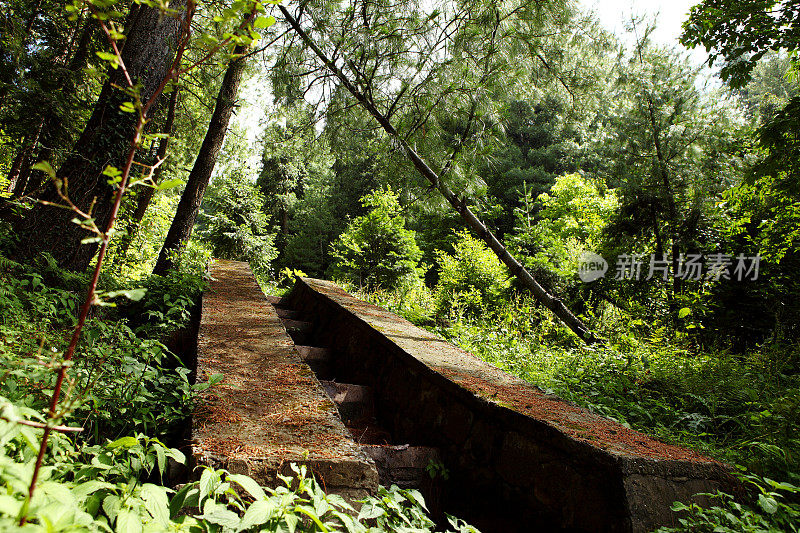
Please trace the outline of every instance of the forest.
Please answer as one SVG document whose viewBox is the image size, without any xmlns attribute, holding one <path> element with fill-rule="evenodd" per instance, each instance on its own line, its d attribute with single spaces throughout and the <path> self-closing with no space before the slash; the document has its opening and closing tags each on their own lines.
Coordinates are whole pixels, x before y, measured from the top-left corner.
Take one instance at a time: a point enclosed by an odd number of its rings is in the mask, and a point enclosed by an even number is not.
<svg viewBox="0 0 800 533">
<path fill-rule="evenodd" d="M 418 492 L 386 487 L 357 511 L 325 492 L 304 469 L 285 487 L 266 489 L 244 476 L 206 468 L 195 481 L 175 480 L 186 422 L 207 384 L 190 381 L 191 368 L 168 348 L 170 335 L 187 324 L 208 281 L 204 274 L 210 257 L 248 261 L 266 293 L 281 294 L 300 276 L 332 280 L 362 299 L 376 303 L 512 374 L 624 425 L 732 465 L 747 492 L 710 495 L 712 506 L 675 505 L 680 525 L 659 531 L 799 531 L 800 523 L 800 278 L 800 3 L 796 0 L 699 0 L 685 16 L 680 41 L 686 48 L 707 51 L 707 64 L 696 67 L 681 49 L 654 41 L 655 20 L 630 17 L 624 35 L 610 34 L 595 14 L 570 0 L 0 0 L 0 531 L 478 531 L 462 521 L 434 524 Z"/>
</svg>

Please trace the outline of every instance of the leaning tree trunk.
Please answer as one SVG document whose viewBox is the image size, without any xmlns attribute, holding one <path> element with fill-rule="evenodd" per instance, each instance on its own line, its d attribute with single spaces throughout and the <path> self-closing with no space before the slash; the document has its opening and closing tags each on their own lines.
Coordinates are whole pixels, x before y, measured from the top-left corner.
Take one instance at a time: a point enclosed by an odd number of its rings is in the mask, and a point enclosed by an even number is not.
<svg viewBox="0 0 800 533">
<path fill-rule="evenodd" d="M 532 275 L 507 249 L 469 207 L 466 198 L 459 198 L 412 147 L 397 132 L 387 116 L 380 112 L 369 97 L 360 91 L 322 51 L 283 5 L 278 5 L 285 19 L 305 43 L 337 78 L 342 84 L 371 115 L 388 134 L 398 142 L 417 171 L 435 187 L 461 216 L 466 225 L 480 237 L 518 280 L 532 293 L 534 297 L 555 315 L 582 340 L 588 344 L 599 340 L 581 320 L 572 313 L 561 300 L 547 292 Z"/>
<path fill-rule="evenodd" d="M 208 129 L 188 180 L 154 269 L 153 273 L 163 275 L 174 267 L 174 258 L 184 248 L 190 236 L 206 189 L 213 171 L 228 128 L 229 121 L 236 103 L 239 86 L 245 66 L 245 58 L 238 58 L 230 63 L 225 73 L 218 95 Z M 242 54 L 246 49 L 238 45 L 233 54 Z"/>
<path fill-rule="evenodd" d="M 120 243 L 120 254 L 125 255 L 138 230 L 156 191 L 155 187 L 143 187 L 137 194 L 135 200 L 135 207 L 126 234 L 122 239 Z M 164 166 L 163 161 L 166 155 L 169 141 L 173 128 L 178 98 L 179 90 L 177 85 L 171 94 L 164 131 L 168 135 L 160 140 L 156 154 L 156 160 L 162 162 L 153 173 L 152 178 L 152 186 L 158 185 Z"/>
<path fill-rule="evenodd" d="M 131 99 L 112 86 L 126 86 L 121 69 L 111 70 L 111 78 L 104 86 L 91 116 L 70 155 L 59 170 L 58 176 L 64 183 L 70 199 L 79 209 L 86 211 L 93 207 L 92 214 L 98 227 L 105 227 L 111 214 L 111 200 L 114 189 L 102 173 L 108 165 L 121 166 L 121 159 L 133 136 L 137 115 L 120 111 L 120 104 Z M 132 79 L 139 83 L 142 101 L 147 101 L 170 72 L 182 20 L 163 15 L 158 9 L 143 6 L 138 11 L 125 40 L 122 56 Z M 41 204 L 37 204 L 17 226 L 20 242 L 14 254 L 17 260 L 28 260 L 43 252 L 50 252 L 62 268 L 79 271 L 87 267 L 96 251 L 96 244 L 80 244 L 90 234 L 71 221 L 76 215 L 69 210 Z M 42 199 L 54 203 L 62 203 L 55 186 L 51 182 L 43 193 Z M 170 7 L 183 7 L 183 1 Z"/>
</svg>

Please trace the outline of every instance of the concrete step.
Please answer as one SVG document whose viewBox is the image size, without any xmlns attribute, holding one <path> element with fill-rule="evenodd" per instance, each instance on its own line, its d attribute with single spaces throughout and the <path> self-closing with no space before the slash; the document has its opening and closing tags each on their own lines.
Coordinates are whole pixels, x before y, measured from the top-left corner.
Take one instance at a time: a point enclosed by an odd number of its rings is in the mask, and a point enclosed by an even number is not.
<svg viewBox="0 0 800 533">
<path fill-rule="evenodd" d="M 298 311 L 284 307 L 280 307 L 276 306 L 275 308 L 278 316 L 282 319 L 289 319 L 298 320 L 301 315 Z"/>
<path fill-rule="evenodd" d="M 308 346 L 296 345 L 295 348 L 306 363 L 317 362 L 321 362 L 330 363 L 332 359 L 332 355 L 330 350 L 326 348 Z"/>
<path fill-rule="evenodd" d="M 273 306 L 267 303 L 247 264 L 233 261 L 215 260 L 209 269 L 213 279 L 202 301 L 202 313 L 197 341 L 197 373 L 199 381 L 213 374 L 224 374 L 224 382 L 201 393 L 192 418 L 192 467 L 199 465 L 224 468 L 233 473 L 249 475 L 259 483 L 273 488 L 284 484 L 277 474 L 291 475 L 290 463 L 305 464 L 326 490 L 353 500 L 361 499 L 378 491 L 378 474 L 373 462 L 362 450 L 342 421 L 336 408 L 296 350 Z"/>
<path fill-rule="evenodd" d="M 319 379 L 328 380 L 334 378 L 333 370 L 332 355 L 331 351 L 325 348 L 306 346 L 300 346 L 296 345 L 295 347 L 303 361 L 308 365 Z"/>
<path fill-rule="evenodd" d="M 338 409 L 342 419 L 345 423 L 356 420 L 363 419 L 368 419 L 374 416 L 374 400 L 371 388 L 366 386 L 333 382 L 323 380 L 321 383 L 325 391 L 334 402 Z"/>
<path fill-rule="evenodd" d="M 305 345 L 309 344 L 314 325 L 312 322 L 289 319 L 282 319 L 283 325 L 295 344 Z"/>
<path fill-rule="evenodd" d="M 420 488 L 431 482 L 432 477 L 429 471 L 429 465 L 436 465 L 441 468 L 441 457 L 437 448 L 404 444 L 405 445 L 362 445 L 362 450 L 375 461 L 381 484 L 387 486 L 395 484 L 402 488 Z M 441 476 L 441 470 L 436 468 L 433 475 Z"/>
</svg>

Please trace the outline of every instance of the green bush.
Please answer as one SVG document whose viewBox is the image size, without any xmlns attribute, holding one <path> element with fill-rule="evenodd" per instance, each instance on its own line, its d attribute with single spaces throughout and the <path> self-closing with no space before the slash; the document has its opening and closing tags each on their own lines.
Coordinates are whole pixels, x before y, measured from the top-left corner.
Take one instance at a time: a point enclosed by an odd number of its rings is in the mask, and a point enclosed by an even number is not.
<svg viewBox="0 0 800 533">
<path fill-rule="evenodd" d="M 435 293 L 435 313 L 440 317 L 479 316 L 495 308 L 506 299 L 510 284 L 508 271 L 491 250 L 482 242 L 463 231 L 459 233 L 452 255 L 442 251 L 437 252 L 437 262 L 439 278 Z"/>
<path fill-rule="evenodd" d="M 181 451 L 165 447 L 159 440 L 140 435 L 123 437 L 94 446 L 77 446 L 62 434 L 53 433 L 33 500 L 26 502 L 28 487 L 36 460 L 39 439 L 43 430 L 19 423 L 44 422 L 34 410 L 18 407 L 0 396 L 0 528 L 4 531 L 84 531 L 88 532 L 135 531 L 239 532 L 256 531 L 307 533 L 329 531 L 360 533 L 386 531 L 433 532 L 435 525 L 428 515 L 423 497 L 415 490 L 381 487 L 377 496 L 364 499 L 359 513 L 339 495 L 326 494 L 305 468 L 292 465 L 295 476 L 280 476 L 285 484 L 276 489 L 262 488 L 250 477 L 204 467 L 199 480 L 185 484 L 177 491 L 162 485 L 170 461 L 186 463 Z M 477 533 L 477 529 L 449 516 L 452 532 Z M 26 523 L 22 528 L 17 525 L 24 516 Z"/>
<path fill-rule="evenodd" d="M 215 257 L 249 262 L 253 271 L 264 277 L 268 277 L 272 261 L 278 256 L 274 245 L 275 235 L 271 232 L 267 215 L 262 211 L 267 200 L 256 186 L 238 171 L 231 174 L 219 176 L 215 178 L 203 200 L 202 209 L 198 216 L 196 237 L 210 246 Z"/>
<path fill-rule="evenodd" d="M 710 494 L 703 494 L 717 504 L 704 508 L 697 504 L 687 505 L 676 501 L 671 508 L 675 511 L 682 513 L 679 527 L 661 527 L 657 533 L 679 533 L 683 532 L 704 533 L 751 533 L 774 532 L 800 532 L 800 505 L 796 500 L 800 488 L 789 483 L 774 481 L 768 478 L 760 479 L 754 476 L 744 476 L 757 495 L 753 506 L 748 506 L 736 501 L 731 495 L 721 492 Z M 796 501 L 786 501 L 793 497 Z"/>
<path fill-rule="evenodd" d="M 397 195 L 388 187 L 384 190 L 379 190 L 366 195 L 361 200 L 363 206 L 370 209 L 366 215 L 355 218 L 332 246 L 332 273 L 335 278 L 346 280 L 371 290 L 378 288 L 393 289 L 412 278 L 420 276 L 419 261 L 423 255 L 416 243 L 414 232 L 405 228 L 405 223 Z"/>
<path fill-rule="evenodd" d="M 98 312 L 86 322 L 65 387 L 72 392 L 64 400 L 68 412 L 85 427 L 81 439 L 96 442 L 137 431 L 147 432 L 151 436 L 165 437 L 177 434 L 190 411 L 193 394 L 187 378 L 189 370 L 180 366 L 180 361 L 158 341 L 166 333 L 186 323 L 191 308 L 204 284 L 202 277 L 177 270 L 165 278 L 154 277 L 144 284 L 150 291 L 144 299 L 115 308 L 109 305 L 123 298 L 110 298 L 114 291 L 101 293 L 105 306 L 96 308 Z M 28 267 L 0 258 L 6 269 L 0 275 L 0 394 L 20 406 L 42 410 L 48 405 L 56 374 L 55 369 L 67 345 L 80 302 L 79 294 L 46 283 L 51 280 L 63 283 L 51 270 L 47 260 L 40 261 L 37 267 Z M 128 314 L 138 316 L 139 322 L 131 323 L 124 319 Z"/>
</svg>

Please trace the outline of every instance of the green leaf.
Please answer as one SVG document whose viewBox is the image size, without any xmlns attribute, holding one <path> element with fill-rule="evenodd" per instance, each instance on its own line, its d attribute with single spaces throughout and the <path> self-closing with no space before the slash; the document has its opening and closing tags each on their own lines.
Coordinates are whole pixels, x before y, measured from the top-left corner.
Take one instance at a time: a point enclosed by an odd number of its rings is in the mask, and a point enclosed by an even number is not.
<svg viewBox="0 0 800 533">
<path fill-rule="evenodd" d="M 211 488 L 215 475 L 213 470 L 207 468 L 203 472 L 200 479 L 199 484 L 199 499 L 200 503 L 210 494 Z"/>
<path fill-rule="evenodd" d="M 255 20 L 254 25 L 254 29 L 263 29 L 271 26 L 276 23 L 276 19 L 272 16 L 265 17 L 259 17 Z"/>
<path fill-rule="evenodd" d="M 184 184 L 184 181 L 180 179 L 172 179 L 170 180 L 166 180 L 158 184 L 155 189 L 159 190 L 163 190 L 173 188 Z"/>
<path fill-rule="evenodd" d="M 103 501 L 102 506 L 103 511 L 109 518 L 113 522 L 116 518 L 119 512 L 121 505 L 119 497 L 115 495 L 111 495 L 106 497 Z"/>
<path fill-rule="evenodd" d="M 172 498 L 169 504 L 170 518 L 176 518 L 181 509 L 185 506 L 190 506 L 193 500 L 198 494 L 197 483 L 189 483 L 180 489 Z"/>
<path fill-rule="evenodd" d="M 368 501 L 363 504 L 358 516 L 359 521 L 363 520 L 367 520 L 377 518 L 385 514 L 385 510 L 380 507 L 381 506 L 376 505 L 374 501 Z"/>
<path fill-rule="evenodd" d="M 254 498 L 257 500 L 262 500 L 266 498 L 266 494 L 262 488 L 257 482 L 248 476 L 239 474 L 229 474 L 227 477 L 228 480 L 238 484 L 250 494 Z"/>
<path fill-rule="evenodd" d="M 227 509 L 226 506 L 219 504 L 210 499 L 205 502 L 203 509 L 203 514 L 199 518 L 203 519 L 213 524 L 217 524 L 227 528 L 239 529 L 241 520 L 237 514 Z"/>
<path fill-rule="evenodd" d="M 249 506 L 245 513 L 239 526 L 239 531 L 243 531 L 251 528 L 255 526 L 268 522 L 277 506 L 271 500 L 258 500 Z"/>
<path fill-rule="evenodd" d="M 133 289 L 112 291 L 105 294 L 104 296 L 108 298 L 113 298 L 123 296 L 130 300 L 135 301 L 140 301 L 144 297 L 146 293 L 146 289 L 141 288 L 137 289 Z"/>
<path fill-rule="evenodd" d="M 99 51 L 95 54 L 101 59 L 107 61 L 114 61 L 118 58 L 117 57 L 114 53 Z"/>
<path fill-rule="evenodd" d="M 133 102 L 128 101 L 120 105 L 120 110 L 124 112 L 131 113 L 132 113 L 136 112 L 136 108 Z"/>
<path fill-rule="evenodd" d="M 11 516 L 16 516 L 18 515 L 23 502 L 15 499 L 11 496 L 7 495 L 0 495 L 0 514 L 3 514 Z"/>
<path fill-rule="evenodd" d="M 79 484 L 72 489 L 73 494 L 79 499 L 83 500 L 89 495 L 101 489 L 116 489 L 116 486 L 110 483 L 98 480 L 92 480 Z"/>
<path fill-rule="evenodd" d="M 690 308 L 684 308 L 680 309 L 678 313 L 678 319 L 682 319 L 690 315 L 692 311 Z"/>
<path fill-rule="evenodd" d="M 137 438 L 130 436 L 126 436 L 107 444 L 105 448 L 112 449 L 122 447 L 130 448 L 139 444 L 139 440 Z"/>
<path fill-rule="evenodd" d="M 758 500 L 759 505 L 765 512 L 769 514 L 773 514 L 777 511 L 778 507 L 778 503 L 774 498 L 767 496 L 763 494 L 760 494 Z"/>
<path fill-rule="evenodd" d="M 130 510 L 121 510 L 117 516 L 116 526 L 115 531 L 118 533 L 142 533 L 142 521 L 140 516 Z"/>
<path fill-rule="evenodd" d="M 52 167 L 49 162 L 45 161 L 41 161 L 34 164 L 31 168 L 34 170 L 39 170 L 45 173 L 52 178 L 55 179 L 56 175 L 55 171 Z"/>
<path fill-rule="evenodd" d="M 159 522 L 164 525 L 169 523 L 168 497 L 165 488 L 157 485 L 147 483 L 142 486 L 140 496 L 145 503 L 146 510 Z"/>
<path fill-rule="evenodd" d="M 290 533 L 294 533 L 300 520 L 298 516 L 293 514 L 288 514 L 284 516 L 284 520 Z"/>
<path fill-rule="evenodd" d="M 165 450 L 163 446 L 158 445 L 154 445 L 155 453 L 156 451 L 157 464 L 160 475 L 163 476 L 166 470 L 167 463 Z"/>
</svg>

